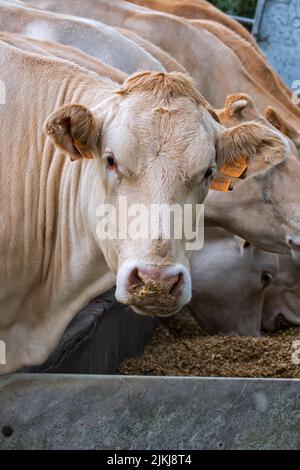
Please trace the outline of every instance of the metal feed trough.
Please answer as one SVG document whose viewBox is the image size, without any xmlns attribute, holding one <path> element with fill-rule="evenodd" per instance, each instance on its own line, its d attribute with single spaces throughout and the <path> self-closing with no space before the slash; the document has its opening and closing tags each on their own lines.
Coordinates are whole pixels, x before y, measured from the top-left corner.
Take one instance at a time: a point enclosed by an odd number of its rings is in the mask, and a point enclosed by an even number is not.
<svg viewBox="0 0 300 470">
<path fill-rule="evenodd" d="M 119 364 L 123 358 L 142 354 L 144 347 L 151 338 L 157 322 L 152 319 L 138 316 L 115 302 L 111 292 L 96 299 L 71 322 L 59 344 L 44 365 L 0 378 L 0 449 L 158 449 L 300 449 L 300 380 L 177 377 L 134 377 L 115 375 Z M 300 79 L 300 72 L 297 59 L 300 46 L 300 2 L 296 0 L 259 0 L 255 18 L 247 21 L 253 25 L 253 32 L 273 65 L 290 85 L 292 80 Z"/>
<path fill-rule="evenodd" d="M 229 379 L 206 378 L 136 377 L 85 375 L 32 375 L 21 374 L 2 378 L 0 385 L 1 404 L 0 421 L 9 437 L 0 434 L 0 447 L 6 449 L 170 449 L 179 450 L 190 449 L 299 449 L 300 415 L 300 381 L 283 380 Z"/>
<path fill-rule="evenodd" d="M 295 449 L 300 448 L 300 380 L 175 377 L 148 377 L 116 375 L 118 365 L 123 358 L 143 353 L 144 345 L 149 342 L 156 325 L 156 320 L 136 315 L 113 300 L 113 294 L 109 293 L 96 299 L 72 321 L 57 347 L 46 363 L 39 367 L 0 378 L 0 449 L 158 449 Z"/>
</svg>

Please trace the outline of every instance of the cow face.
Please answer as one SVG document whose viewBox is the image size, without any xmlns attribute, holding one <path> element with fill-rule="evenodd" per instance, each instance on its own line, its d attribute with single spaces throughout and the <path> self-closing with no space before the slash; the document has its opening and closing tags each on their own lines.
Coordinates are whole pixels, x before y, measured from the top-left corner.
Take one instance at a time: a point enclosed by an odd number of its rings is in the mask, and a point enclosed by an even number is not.
<svg viewBox="0 0 300 470">
<path fill-rule="evenodd" d="M 86 187 L 87 199 L 88 213 L 94 215 L 88 222 L 95 227 L 95 207 L 104 203 L 114 208 L 115 223 L 118 230 L 124 217 L 124 206 L 120 207 L 120 201 L 126 199 L 127 216 L 132 206 L 139 204 L 149 209 L 147 216 L 151 213 L 151 207 L 171 206 L 175 204 L 181 208 L 181 217 L 175 214 L 176 230 L 169 220 L 159 218 L 154 237 L 148 235 L 135 238 L 132 233 L 103 240 L 99 242 L 111 270 L 117 274 L 117 285 L 116 296 L 119 301 L 132 306 L 137 312 L 155 315 L 170 315 L 189 301 L 191 296 L 191 283 L 189 271 L 189 253 L 186 249 L 187 238 L 183 225 L 184 208 L 188 204 L 194 206 L 203 202 L 209 189 L 209 180 L 216 162 L 220 165 L 232 162 L 239 157 L 242 149 L 251 157 L 264 137 L 257 124 L 240 125 L 227 130 L 214 120 L 205 101 L 194 88 L 192 82 L 183 74 L 143 72 L 128 78 L 121 88 L 107 97 L 92 110 L 76 104 L 64 107 L 49 117 L 46 123 L 46 131 L 56 145 L 73 159 L 94 159 L 83 166 L 90 177 L 81 179 L 94 190 Z M 195 209 L 190 218 L 190 226 L 197 227 Z M 178 224 L 182 229 L 181 234 L 178 238 Z"/>
<path fill-rule="evenodd" d="M 277 255 L 262 251 L 254 247 L 247 242 L 220 229 L 207 229 L 204 249 L 193 256 L 191 264 L 191 269 L 193 285 L 193 296 L 189 308 L 204 330 L 210 334 L 219 334 L 256 336 L 260 335 L 263 301 L 264 295 L 276 278 L 278 270 Z"/>
<path fill-rule="evenodd" d="M 103 182 L 107 201 L 115 207 L 119 218 L 121 209 L 118 203 L 121 197 L 126 200 L 130 211 L 133 205 L 137 203 L 150 211 L 141 217 L 152 229 L 155 222 L 151 216 L 151 208 L 173 207 L 178 227 L 168 234 L 169 218 L 160 221 L 154 238 L 133 239 L 129 236 L 115 243 L 110 243 L 111 252 L 118 255 L 109 260 L 111 268 L 117 272 L 117 287 L 116 296 L 119 301 L 132 304 L 139 313 L 162 314 L 168 315 L 189 301 L 191 289 L 189 270 L 189 253 L 184 249 L 187 242 L 183 229 L 182 236 L 176 239 L 175 231 L 184 227 L 177 210 L 183 214 L 186 206 L 190 204 L 194 206 L 203 202 L 208 191 L 210 175 L 215 165 L 215 131 L 212 121 L 204 108 L 197 105 L 186 97 L 179 97 L 169 105 L 165 103 L 155 105 L 144 93 L 131 93 L 122 96 L 117 113 L 104 131 L 103 152 L 104 161 Z"/>
</svg>

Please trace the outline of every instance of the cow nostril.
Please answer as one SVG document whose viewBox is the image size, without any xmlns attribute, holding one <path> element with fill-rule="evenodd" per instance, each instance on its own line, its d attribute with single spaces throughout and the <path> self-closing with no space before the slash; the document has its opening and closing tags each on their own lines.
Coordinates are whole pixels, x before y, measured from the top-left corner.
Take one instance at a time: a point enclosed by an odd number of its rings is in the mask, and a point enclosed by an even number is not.
<svg viewBox="0 0 300 470">
<path fill-rule="evenodd" d="M 273 281 L 273 275 L 268 272 L 263 272 L 261 277 L 261 281 L 263 286 L 266 287 L 272 283 Z"/>
<path fill-rule="evenodd" d="M 292 322 L 291 324 L 282 313 L 280 313 L 276 316 L 275 323 L 275 329 L 278 330 L 290 327 L 292 326 Z"/>
<path fill-rule="evenodd" d="M 174 296 L 174 297 L 178 296 L 180 290 L 183 284 L 183 274 L 181 273 L 180 272 L 177 276 L 177 280 L 176 278 L 172 287 L 171 286 L 170 294 Z"/>
<path fill-rule="evenodd" d="M 300 239 L 296 237 L 296 238 L 293 239 L 290 235 L 288 238 L 287 236 L 287 242 L 289 246 L 292 250 L 299 251 L 300 249 Z"/>
<path fill-rule="evenodd" d="M 137 268 L 133 269 L 129 276 L 128 282 L 129 286 L 136 285 L 142 286 L 143 285 L 143 281 L 139 275 L 139 272 Z"/>
<path fill-rule="evenodd" d="M 135 288 L 141 288 L 145 286 L 153 288 L 153 287 L 161 285 L 164 290 L 166 294 L 170 294 L 175 297 L 179 296 L 183 282 L 183 273 L 180 273 L 172 275 L 168 275 L 162 271 L 155 270 L 146 272 L 148 271 L 139 270 L 139 268 L 134 268 L 130 273 L 128 279 L 128 286 L 130 289 L 133 285 Z"/>
</svg>

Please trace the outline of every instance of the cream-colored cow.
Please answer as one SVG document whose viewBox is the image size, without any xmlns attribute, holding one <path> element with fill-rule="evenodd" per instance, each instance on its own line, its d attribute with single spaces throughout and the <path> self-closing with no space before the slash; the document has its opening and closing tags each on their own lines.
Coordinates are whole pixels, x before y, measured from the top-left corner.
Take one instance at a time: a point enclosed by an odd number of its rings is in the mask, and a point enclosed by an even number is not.
<svg viewBox="0 0 300 470">
<path fill-rule="evenodd" d="M 207 229 L 205 235 L 205 248 L 198 253 L 193 254 L 191 269 L 193 289 L 193 298 L 189 307 L 203 328 L 211 333 L 259 335 L 261 330 L 262 308 L 265 291 L 268 295 L 265 303 L 266 313 L 263 317 L 265 328 L 270 324 L 278 324 L 281 315 L 269 310 L 270 301 L 273 297 L 269 295 L 270 285 L 276 279 L 274 287 L 280 290 L 279 283 L 276 278 L 276 269 L 277 256 L 262 251 L 246 243 L 242 243 L 238 238 L 220 229 Z M 103 76 L 110 76 L 121 83 L 123 74 L 108 67 L 91 57 L 86 55 L 75 49 L 60 44 L 36 40 L 6 33 L 0 33 L 0 39 L 19 48 L 36 53 L 41 53 L 70 60 Z M 265 123 L 262 117 L 258 114 L 250 96 L 238 94 L 227 98 L 224 109 L 216 111 L 220 121 L 226 128 L 251 119 L 259 119 Z M 274 297 L 277 291 L 272 287 L 271 291 Z M 258 155 L 256 159 L 264 160 L 263 155 Z M 298 318 L 292 309 L 293 318 Z M 277 117 L 275 125 L 279 122 Z M 230 270 L 230 276 L 227 275 Z"/>
<path fill-rule="evenodd" d="M 263 250 L 273 251 L 284 254 L 290 254 L 297 257 L 298 248 L 300 244 L 299 236 L 300 228 L 300 220 L 297 208 L 297 195 L 296 184 L 300 175 L 299 171 L 300 167 L 295 146 L 293 142 L 296 138 L 296 131 L 287 123 L 270 107 L 266 110 L 266 119 L 258 112 L 250 96 L 238 93 L 227 97 L 224 108 L 215 111 L 218 120 L 226 127 L 236 126 L 240 123 L 260 123 L 266 130 L 266 138 L 263 145 L 259 148 L 254 158 L 247 161 L 246 179 L 236 179 L 219 172 L 216 177 L 221 176 L 223 181 L 231 181 L 234 190 L 228 192 L 210 191 L 206 201 L 206 224 L 221 227 L 244 238 Z M 241 156 L 245 155 L 245 151 L 241 150 Z M 296 185 L 291 192 L 291 185 Z M 289 137 L 284 137 L 283 132 Z"/>
<path fill-rule="evenodd" d="M 204 330 L 211 334 L 220 334 L 260 335 L 263 321 L 264 326 L 278 322 L 280 315 L 271 313 L 269 307 L 281 284 L 279 280 L 287 275 L 286 271 L 278 273 L 279 258 L 282 270 L 282 259 L 289 259 L 292 264 L 292 258 L 285 255 L 277 255 L 263 251 L 222 229 L 210 227 L 205 230 L 205 244 L 203 250 L 193 255 L 191 265 L 193 296 L 189 308 Z M 269 144 L 261 146 L 254 159 L 247 162 L 246 178 L 257 173 L 265 170 L 282 161 L 289 155 L 289 159 L 295 157 L 297 153 L 292 143 L 286 141 L 282 134 L 260 115 L 250 97 L 244 94 L 235 94 L 227 97 L 224 108 L 215 111 L 219 120 L 226 128 L 244 122 L 259 122 L 273 132 L 273 137 L 269 134 Z M 240 199 L 239 193 L 234 192 L 238 185 L 243 188 L 243 181 L 220 173 L 213 178 L 224 188 L 230 181 L 233 188 L 232 194 L 237 206 L 232 205 L 232 212 L 238 206 Z M 248 218 L 250 201 L 243 216 L 241 220 L 236 222 L 239 226 L 246 222 L 253 223 L 255 219 Z M 272 121 L 283 130 L 288 131 L 284 126 L 279 126 L 280 118 L 274 115 Z M 261 213 L 261 226 L 265 224 L 264 218 L 265 212 Z M 208 198 L 216 194 L 212 191 Z M 281 307 L 285 303 L 281 297 Z M 282 187 L 277 190 L 287 191 Z M 255 242 L 263 241 L 256 238 Z M 247 195 L 253 197 L 253 192 Z M 291 149 L 287 155 L 287 148 Z M 223 214 L 221 208 L 219 214 Z M 257 233 L 261 232 L 258 227 Z M 288 134 L 293 130 L 289 129 Z"/>
<path fill-rule="evenodd" d="M 91 299 L 113 285 L 117 274 L 117 299 L 134 307 L 140 313 L 161 315 L 173 313 L 190 300 L 191 288 L 189 269 L 189 252 L 185 251 L 185 240 L 170 239 L 166 240 L 103 239 L 97 236 L 98 210 L 104 202 L 116 206 L 120 196 L 126 196 L 129 204 L 138 202 L 148 204 L 194 203 L 203 201 L 208 191 L 211 168 L 215 163 L 217 151 L 220 164 L 228 163 L 227 154 L 233 159 L 239 156 L 234 137 L 238 135 L 242 143 L 254 153 L 265 136 L 256 125 L 227 130 L 215 121 L 207 109 L 207 104 L 185 75 L 143 72 L 127 79 L 122 86 L 68 62 L 26 52 L 1 41 L 1 79 L 6 85 L 7 104 L 1 106 L 0 152 L 1 160 L 0 208 L 2 221 L 0 234 L 1 324 L 0 337 L 7 344 L 7 365 L 0 368 L 3 373 L 23 366 L 42 363 L 55 345 L 69 321 Z M 142 290 L 149 280 L 169 291 L 163 305 L 159 293 L 143 303 L 137 303 L 130 289 L 135 284 Z"/>
<path fill-rule="evenodd" d="M 272 287 L 278 277 L 278 255 L 262 251 L 245 241 L 219 228 L 207 228 L 205 232 L 205 244 L 203 249 L 193 255 L 191 262 L 191 269 L 193 292 L 192 299 L 188 307 L 204 330 L 210 334 L 260 336 L 265 295 L 272 292 Z"/>
</svg>

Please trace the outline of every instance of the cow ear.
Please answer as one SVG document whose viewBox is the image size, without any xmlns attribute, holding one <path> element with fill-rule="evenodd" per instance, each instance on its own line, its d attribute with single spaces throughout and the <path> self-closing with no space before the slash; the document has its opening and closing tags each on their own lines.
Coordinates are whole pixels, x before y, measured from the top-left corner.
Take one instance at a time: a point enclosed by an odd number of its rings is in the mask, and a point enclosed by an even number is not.
<svg viewBox="0 0 300 470">
<path fill-rule="evenodd" d="M 238 100 L 233 102 L 231 105 L 231 112 L 236 116 L 237 116 L 244 111 L 247 107 L 249 103 L 246 99 L 238 99 Z"/>
<path fill-rule="evenodd" d="M 233 117 L 240 117 L 240 115 L 244 113 L 248 113 L 254 110 L 254 104 L 252 100 L 249 95 L 240 93 L 238 94 L 228 95 L 225 102 L 225 108 L 228 113 Z"/>
<path fill-rule="evenodd" d="M 300 145 L 300 133 L 287 122 L 285 122 L 283 118 L 280 115 L 273 107 L 270 106 L 266 108 L 265 113 L 265 119 L 283 134 L 287 136 L 298 146 Z"/>
<path fill-rule="evenodd" d="M 265 113 L 265 117 L 267 121 L 271 124 L 277 129 L 284 134 L 286 134 L 287 130 L 287 128 L 283 120 L 273 107 L 270 106 L 266 108 Z"/>
<path fill-rule="evenodd" d="M 226 127 L 230 127 L 234 125 L 242 122 L 254 120 L 259 116 L 253 102 L 249 95 L 240 93 L 236 94 L 228 95 L 226 99 L 224 109 L 216 109 L 215 111 L 219 119 L 219 122 Z"/>
<path fill-rule="evenodd" d="M 99 143 L 100 139 L 100 124 L 89 109 L 79 104 L 72 104 L 63 107 L 51 114 L 47 119 L 45 123 L 45 132 L 51 139 L 56 146 L 64 152 L 68 154 L 71 160 L 75 160 L 83 158 L 89 159 L 94 157 L 94 150 Z"/>
<path fill-rule="evenodd" d="M 217 163 L 219 168 L 225 165 L 232 165 L 236 163 L 243 157 L 248 161 L 255 157 L 260 148 L 264 145 L 272 146 L 274 150 L 278 148 L 282 148 L 283 144 L 279 137 L 275 132 L 259 123 L 248 122 L 225 130 L 220 134 L 218 136 L 216 144 L 216 153 Z"/>
</svg>

